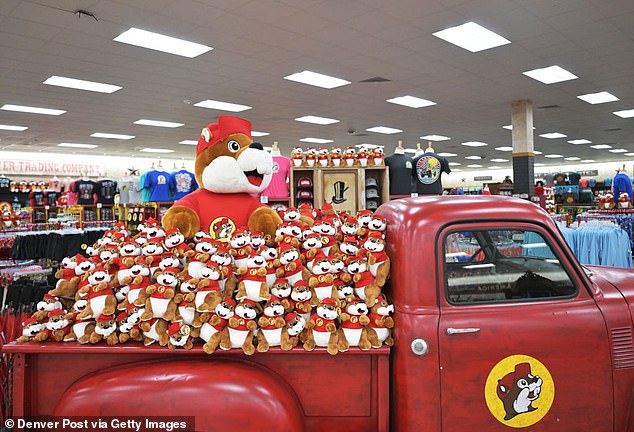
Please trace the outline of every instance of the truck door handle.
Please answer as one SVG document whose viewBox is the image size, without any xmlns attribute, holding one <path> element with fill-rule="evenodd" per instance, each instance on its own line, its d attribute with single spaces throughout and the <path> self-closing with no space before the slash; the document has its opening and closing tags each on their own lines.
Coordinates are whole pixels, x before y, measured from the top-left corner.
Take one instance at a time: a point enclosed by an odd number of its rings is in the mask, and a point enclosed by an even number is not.
<svg viewBox="0 0 634 432">
<path fill-rule="evenodd" d="M 454 328 L 450 327 L 446 329 L 447 336 L 448 335 L 460 334 L 471 333 L 476 333 L 480 331 L 480 328 Z"/>
</svg>

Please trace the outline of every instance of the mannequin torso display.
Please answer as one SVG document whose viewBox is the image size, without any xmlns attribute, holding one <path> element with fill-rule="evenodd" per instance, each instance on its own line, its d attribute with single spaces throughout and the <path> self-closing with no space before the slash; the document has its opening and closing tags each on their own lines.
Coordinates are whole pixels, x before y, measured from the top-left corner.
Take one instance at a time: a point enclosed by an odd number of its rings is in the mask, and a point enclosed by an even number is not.
<svg viewBox="0 0 634 432">
<path fill-rule="evenodd" d="M 412 191 L 412 166 L 413 168 L 412 158 L 404 153 L 403 149 L 397 148 L 393 154 L 385 158 L 385 165 L 389 167 L 390 195 L 410 195 Z"/>
</svg>

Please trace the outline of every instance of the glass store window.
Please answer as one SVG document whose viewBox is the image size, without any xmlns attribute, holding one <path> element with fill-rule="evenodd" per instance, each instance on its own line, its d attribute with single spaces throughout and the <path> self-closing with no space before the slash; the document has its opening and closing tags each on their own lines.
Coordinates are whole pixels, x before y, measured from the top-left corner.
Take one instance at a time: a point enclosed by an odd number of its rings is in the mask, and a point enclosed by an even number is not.
<svg viewBox="0 0 634 432">
<path fill-rule="evenodd" d="M 577 294 L 577 288 L 571 280 L 546 240 L 537 232 L 520 229 L 504 230 L 479 230 L 451 232 L 445 238 L 445 290 L 448 301 L 453 304 L 468 304 L 538 300 L 551 300 L 557 298 L 568 298 Z"/>
</svg>

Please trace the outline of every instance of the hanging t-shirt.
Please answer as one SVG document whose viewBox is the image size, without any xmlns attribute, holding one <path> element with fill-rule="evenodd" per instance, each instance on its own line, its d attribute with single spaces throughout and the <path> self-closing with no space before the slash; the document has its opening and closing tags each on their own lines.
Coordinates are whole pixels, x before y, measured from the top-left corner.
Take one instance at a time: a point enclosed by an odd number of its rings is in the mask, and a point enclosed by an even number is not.
<svg viewBox="0 0 634 432">
<path fill-rule="evenodd" d="M 446 159 L 434 153 L 429 152 L 416 157 L 413 161 L 414 168 L 412 172 L 417 193 L 422 194 L 442 194 L 442 186 L 441 177 L 443 172 L 449 174 L 451 171 Z"/>
<path fill-rule="evenodd" d="M 53 178 L 49 180 L 48 189 L 57 192 L 61 192 L 62 186 L 62 182 L 59 178 L 55 177 L 53 177 Z"/>
<path fill-rule="evenodd" d="M 272 156 L 273 162 L 272 177 L 269 185 L 262 193 L 262 195 L 274 199 L 287 198 L 289 197 L 290 159 L 284 156 L 278 155 Z"/>
<path fill-rule="evenodd" d="M 94 196 L 96 192 L 97 186 L 95 182 L 88 180 L 79 180 L 74 182 L 73 191 L 77 193 L 77 204 L 90 205 L 95 203 L 95 198 Z"/>
<path fill-rule="evenodd" d="M 60 195 L 60 193 L 56 191 L 50 190 L 46 192 L 46 196 L 45 205 L 47 205 L 53 207 L 57 206 L 57 201 Z"/>
<path fill-rule="evenodd" d="M 141 174 L 139 181 L 139 188 L 141 189 L 142 201 L 143 202 L 149 202 L 150 200 L 151 192 L 152 192 L 150 188 L 146 186 L 146 180 L 148 172 Z"/>
<path fill-rule="evenodd" d="M 568 174 L 568 179 L 570 180 L 570 184 L 573 185 L 578 185 L 581 177 L 581 175 L 576 172 L 572 172 Z"/>
<path fill-rule="evenodd" d="M 108 179 L 102 179 L 97 182 L 97 187 L 96 191 L 97 195 L 97 202 L 103 204 L 111 205 L 114 204 L 114 197 L 117 191 L 117 184 L 114 180 Z"/>
<path fill-rule="evenodd" d="M 150 196 L 148 201 L 153 202 L 166 202 L 171 201 L 170 196 L 170 188 L 169 184 L 170 174 L 164 171 L 154 170 L 146 173 L 144 187 L 148 188 L 151 191 Z"/>
<path fill-rule="evenodd" d="M 554 174 L 549 174 L 551 173 L 543 175 L 544 179 L 545 185 L 553 185 L 554 183 Z"/>
<path fill-rule="evenodd" d="M 177 200 L 187 195 L 197 189 L 198 187 L 194 174 L 184 169 L 174 172 L 170 174 L 170 189 L 174 192 L 173 199 Z"/>
<path fill-rule="evenodd" d="M 390 195 L 408 195 L 413 191 L 412 184 L 412 176 L 413 160 L 411 157 L 404 154 L 395 153 L 385 158 L 385 165 L 389 167 Z"/>
<path fill-rule="evenodd" d="M 9 193 L 10 191 L 10 185 L 11 181 L 8 177 L 4 176 L 0 176 L 0 193 Z"/>
<path fill-rule="evenodd" d="M 68 188 L 67 197 L 67 204 L 70 205 L 75 205 L 77 204 L 78 196 L 74 189 L 76 181 L 74 181 L 69 184 Z"/>
<path fill-rule="evenodd" d="M 45 195 L 43 191 L 39 190 L 35 190 L 35 191 L 30 192 L 29 196 L 30 202 L 31 207 L 41 207 L 45 206 Z"/>
</svg>

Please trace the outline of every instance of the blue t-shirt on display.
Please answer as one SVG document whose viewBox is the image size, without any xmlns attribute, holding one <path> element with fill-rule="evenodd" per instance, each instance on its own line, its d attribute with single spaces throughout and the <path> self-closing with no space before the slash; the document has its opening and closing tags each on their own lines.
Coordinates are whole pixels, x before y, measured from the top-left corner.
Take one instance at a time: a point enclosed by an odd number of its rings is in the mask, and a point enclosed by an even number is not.
<svg viewBox="0 0 634 432">
<path fill-rule="evenodd" d="M 144 186 L 151 191 L 149 201 L 154 202 L 166 202 L 171 201 L 170 194 L 170 185 L 169 187 L 170 174 L 164 171 L 153 170 L 146 173 Z"/>
<path fill-rule="evenodd" d="M 180 170 L 181 171 L 173 172 L 170 176 L 170 188 L 175 193 L 173 197 L 175 201 L 181 198 L 198 189 L 198 186 L 194 174 L 184 169 Z"/>
</svg>

